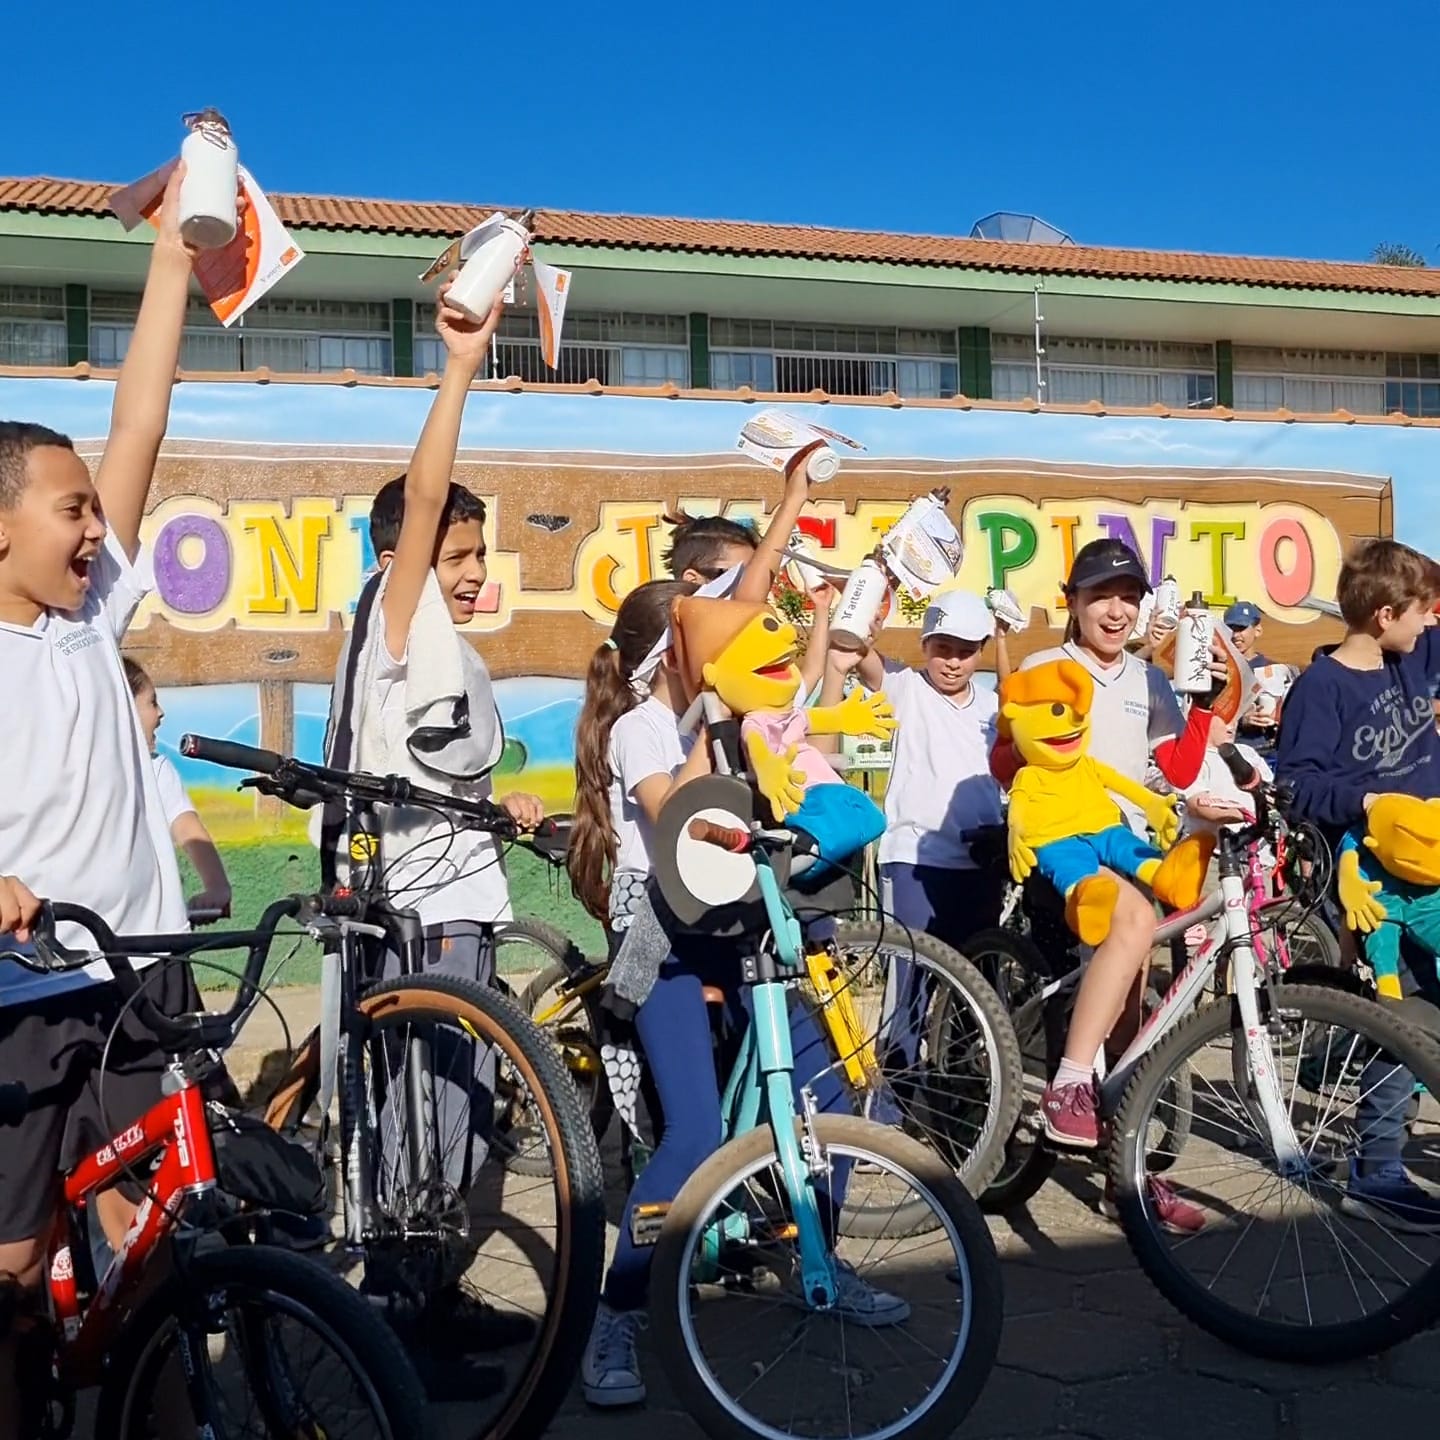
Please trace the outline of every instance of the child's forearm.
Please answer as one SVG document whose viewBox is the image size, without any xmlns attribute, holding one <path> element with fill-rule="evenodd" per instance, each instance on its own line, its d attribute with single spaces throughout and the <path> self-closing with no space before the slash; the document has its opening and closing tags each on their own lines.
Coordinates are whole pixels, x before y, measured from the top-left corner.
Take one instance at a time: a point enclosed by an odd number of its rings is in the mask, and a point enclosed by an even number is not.
<svg viewBox="0 0 1440 1440">
<path fill-rule="evenodd" d="M 784 554 L 807 498 L 803 482 L 789 482 L 751 559 L 747 562 L 734 598 L 753 603 L 765 602 L 784 562 Z"/>
<path fill-rule="evenodd" d="M 198 877 L 205 893 L 212 897 L 231 896 L 231 888 L 223 863 L 213 842 L 207 834 L 202 838 L 193 838 L 183 842 L 183 849 Z"/>
<path fill-rule="evenodd" d="M 406 476 L 405 497 L 407 511 L 412 504 L 429 505 L 440 511 L 448 498 L 469 388 L 479 369 L 478 357 L 448 355 L 440 384 L 418 441 Z"/>
<path fill-rule="evenodd" d="M 158 453 L 165 434 L 179 356 L 192 265 L 188 255 L 179 245 L 165 243 L 161 238 L 154 249 L 138 315 L 114 393 L 109 434 L 95 480 L 109 525 L 132 558 L 138 549 L 139 531 Z"/>
<path fill-rule="evenodd" d="M 1009 652 L 1006 632 L 1001 629 L 997 629 L 994 640 L 995 670 L 997 685 L 1004 683 L 1013 672 L 1013 666 Z"/>
<path fill-rule="evenodd" d="M 801 703 L 808 703 L 818 684 L 822 684 L 828 670 L 827 659 L 830 615 L 827 605 L 816 605 L 800 669 L 802 682 Z"/>
</svg>

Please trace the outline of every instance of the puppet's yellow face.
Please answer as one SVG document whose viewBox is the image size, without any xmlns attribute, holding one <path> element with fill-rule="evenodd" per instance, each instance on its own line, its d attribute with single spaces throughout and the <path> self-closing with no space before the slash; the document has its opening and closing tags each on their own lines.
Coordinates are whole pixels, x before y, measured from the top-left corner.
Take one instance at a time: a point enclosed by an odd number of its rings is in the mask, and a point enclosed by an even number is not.
<svg viewBox="0 0 1440 1440">
<path fill-rule="evenodd" d="M 1390 874 L 1419 886 L 1432 887 L 1440 885 L 1440 801 L 1426 801 L 1410 795 L 1386 794 L 1377 798 L 1368 813 L 1366 845 Z"/>
<path fill-rule="evenodd" d="M 703 683 L 716 693 L 733 714 L 740 715 L 769 710 L 789 710 L 796 702 L 802 677 L 796 661 L 799 637 L 794 627 L 767 610 L 755 615 L 715 658 L 703 665 Z"/>
<path fill-rule="evenodd" d="M 1008 731 L 1018 756 L 1028 765 L 1055 770 L 1069 769 L 1087 750 L 1093 685 L 1087 672 L 1073 661 L 1063 660 L 1012 674 L 1002 688 L 1001 723 Z"/>
</svg>

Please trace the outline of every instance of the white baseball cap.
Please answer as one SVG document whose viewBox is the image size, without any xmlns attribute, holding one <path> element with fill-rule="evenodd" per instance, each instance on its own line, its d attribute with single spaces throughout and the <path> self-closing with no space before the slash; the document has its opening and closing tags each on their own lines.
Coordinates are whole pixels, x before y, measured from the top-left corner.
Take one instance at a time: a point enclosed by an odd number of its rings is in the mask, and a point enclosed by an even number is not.
<svg viewBox="0 0 1440 1440">
<path fill-rule="evenodd" d="M 955 590 L 937 597 L 926 610 L 922 627 L 922 641 L 933 636 L 943 636 L 979 644 L 994 634 L 994 616 L 983 600 L 969 591 Z"/>
</svg>

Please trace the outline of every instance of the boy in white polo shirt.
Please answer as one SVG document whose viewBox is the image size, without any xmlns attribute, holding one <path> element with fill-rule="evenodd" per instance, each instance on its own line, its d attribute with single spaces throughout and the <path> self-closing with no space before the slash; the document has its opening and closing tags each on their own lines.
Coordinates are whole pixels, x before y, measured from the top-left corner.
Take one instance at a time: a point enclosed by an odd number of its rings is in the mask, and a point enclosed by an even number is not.
<svg viewBox="0 0 1440 1440">
<path fill-rule="evenodd" d="M 963 590 L 941 595 L 927 610 L 922 625 L 923 664 L 915 669 L 886 660 L 873 648 L 863 655 L 855 671 L 869 690 L 884 689 L 899 723 L 885 800 L 886 829 L 879 852 L 884 909 L 911 931 L 926 932 L 959 949 L 972 933 L 997 923 L 1004 876 L 976 867 L 962 833 L 977 827 L 1003 823 L 999 786 L 988 771 L 998 709 L 995 693 L 973 683 L 986 641 L 994 634 L 994 616 L 979 597 Z M 917 1059 L 919 1023 L 926 1002 L 905 961 L 897 961 L 888 985 L 887 1010 L 894 1010 L 888 1041 L 911 1065 Z"/>
<path fill-rule="evenodd" d="M 7 713 L 4 790 L 0 810 L 0 949 L 27 943 L 41 897 L 87 905 L 119 932 L 183 931 L 188 925 L 181 881 L 150 761 L 121 662 L 119 641 L 151 581 L 139 552 L 139 528 L 167 419 L 192 263 L 175 224 L 179 171 L 167 187 L 140 311 L 114 395 L 110 434 L 94 480 L 66 437 L 37 424 L 0 422 L 0 670 L 9 693 L 24 698 Z M 64 977 L 38 977 L 11 960 L 0 962 L 0 1081 L 21 1080 L 32 1092 L 32 1108 L 20 1124 L 0 1131 L 0 1287 L 18 1302 L 39 1283 L 43 1245 L 55 1207 L 59 1168 L 134 1120 L 158 1098 L 162 1058 L 152 1039 L 128 1018 L 120 1024 L 105 1074 L 105 1116 L 99 1109 L 94 1065 L 122 1007 L 104 964 Z M 20 1436 L 24 1427 L 14 1349 L 0 1337 L 0 1440 Z M 118 1246 L 133 1208 L 112 1192 L 98 1198 L 97 1212 L 112 1246 Z M 90 939 L 74 932 L 60 938 L 83 945 Z"/>
</svg>

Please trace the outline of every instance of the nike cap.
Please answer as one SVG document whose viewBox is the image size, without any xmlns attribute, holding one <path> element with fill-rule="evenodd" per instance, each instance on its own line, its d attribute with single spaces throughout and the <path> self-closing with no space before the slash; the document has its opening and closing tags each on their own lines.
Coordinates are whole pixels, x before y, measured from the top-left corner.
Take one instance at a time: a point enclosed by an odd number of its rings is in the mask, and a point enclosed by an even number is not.
<svg viewBox="0 0 1440 1440">
<path fill-rule="evenodd" d="M 1077 590 L 1092 587 L 1117 578 L 1134 579 L 1145 593 L 1151 592 L 1152 587 L 1143 565 L 1138 556 L 1122 541 L 1107 538 L 1093 541 L 1082 547 L 1075 556 L 1066 585 L 1066 590 Z"/>
</svg>

